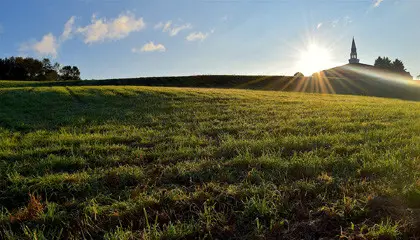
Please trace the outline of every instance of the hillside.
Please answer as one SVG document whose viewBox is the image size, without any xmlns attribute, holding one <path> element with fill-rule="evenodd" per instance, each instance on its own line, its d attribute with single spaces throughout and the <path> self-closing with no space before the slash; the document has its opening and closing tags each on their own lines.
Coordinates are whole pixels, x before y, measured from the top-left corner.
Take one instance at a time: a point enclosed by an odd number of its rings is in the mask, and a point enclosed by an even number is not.
<svg viewBox="0 0 420 240">
<path fill-rule="evenodd" d="M 0 87 L 0 239 L 118 239 L 241 238 L 246 239 L 283 237 L 287 239 L 352 237 L 385 238 L 408 237 L 420 234 L 419 224 L 420 190 L 420 103 L 391 99 L 342 95 L 330 95 L 266 91 L 124 86 L 14 87 Z"/>
<path fill-rule="evenodd" d="M 372 67 L 367 69 L 360 64 L 358 65 L 351 65 L 350 69 L 348 65 L 327 70 L 310 77 L 297 78 L 290 76 L 257 76 L 215 75 L 160 77 L 153 77 L 122 79 L 94 80 L 59 82 L 33 82 L 11 81 L 0 81 L 0 87 L 21 87 L 25 85 L 29 87 L 52 86 L 148 86 L 171 87 L 210 88 L 246 89 L 293 92 L 320 93 L 372 96 L 390 98 L 395 98 L 407 100 L 420 101 L 420 82 L 406 79 L 398 75 L 376 70 Z"/>
</svg>

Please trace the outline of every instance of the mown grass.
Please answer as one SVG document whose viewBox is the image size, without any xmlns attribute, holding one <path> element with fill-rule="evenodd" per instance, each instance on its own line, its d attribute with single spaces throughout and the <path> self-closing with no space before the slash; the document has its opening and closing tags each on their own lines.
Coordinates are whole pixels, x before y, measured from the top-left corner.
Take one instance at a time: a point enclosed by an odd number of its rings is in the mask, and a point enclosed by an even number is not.
<svg viewBox="0 0 420 240">
<path fill-rule="evenodd" d="M 99 87 L 40 87 L 0 88 L 0 239 L 154 239 L 207 238 L 212 239 L 243 238 L 247 239 L 266 238 L 300 239 L 305 238 L 406 238 L 419 235 L 420 179 L 420 103 L 406 101 L 364 97 L 243 90 L 199 89 L 121 86 L 117 87 L 103 86 Z"/>
</svg>

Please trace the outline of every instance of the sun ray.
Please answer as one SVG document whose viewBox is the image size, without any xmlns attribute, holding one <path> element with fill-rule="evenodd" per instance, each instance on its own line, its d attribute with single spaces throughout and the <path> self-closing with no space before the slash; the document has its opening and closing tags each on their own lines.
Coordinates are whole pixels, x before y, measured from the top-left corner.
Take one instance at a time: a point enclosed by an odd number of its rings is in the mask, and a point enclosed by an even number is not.
<svg viewBox="0 0 420 240">
<path fill-rule="evenodd" d="M 315 43 L 309 43 L 304 49 L 299 51 L 299 58 L 296 64 L 296 68 L 300 71 L 307 75 L 326 69 L 334 65 L 332 59 L 332 55 L 330 49 L 327 48 Z"/>
</svg>

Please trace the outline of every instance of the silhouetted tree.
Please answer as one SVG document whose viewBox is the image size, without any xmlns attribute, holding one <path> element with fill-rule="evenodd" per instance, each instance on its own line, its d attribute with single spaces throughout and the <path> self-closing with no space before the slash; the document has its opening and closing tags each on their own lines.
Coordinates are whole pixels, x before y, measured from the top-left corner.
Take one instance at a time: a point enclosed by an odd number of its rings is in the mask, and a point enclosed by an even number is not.
<svg viewBox="0 0 420 240">
<path fill-rule="evenodd" d="M 60 70 L 55 68 L 55 63 L 54 66 L 48 58 L 44 58 L 42 61 L 43 65 L 43 73 L 42 80 L 53 81 L 55 81 L 59 80 L 59 76 L 58 72 Z"/>
<path fill-rule="evenodd" d="M 21 80 L 54 81 L 58 80 L 62 78 L 65 80 L 73 79 L 71 80 L 80 80 L 80 73 L 79 69 L 75 66 L 68 66 L 69 68 L 63 71 L 62 70 L 59 63 L 52 64 L 49 58 L 45 58 L 41 61 L 33 58 L 12 57 L 10 58 L 0 59 L 0 80 Z M 62 76 L 59 75 L 63 72 Z"/>
<path fill-rule="evenodd" d="M 60 70 L 61 80 L 80 80 L 80 70 L 75 66 L 65 66 Z"/>
<path fill-rule="evenodd" d="M 393 68 L 392 61 L 387 57 L 381 58 L 383 57 L 378 57 L 375 61 L 374 66 L 378 68 L 391 70 Z"/>
<path fill-rule="evenodd" d="M 392 63 L 393 70 L 397 72 L 406 72 L 406 70 L 404 65 L 402 61 L 398 59 L 394 59 L 396 60 Z"/>
<path fill-rule="evenodd" d="M 73 79 L 76 80 L 81 80 L 80 75 L 80 69 L 79 71 L 78 67 L 74 66 L 72 68 Z"/>
<path fill-rule="evenodd" d="M 63 80 L 71 80 L 71 70 L 72 70 L 71 66 L 65 66 L 60 69 L 60 75 L 61 75 L 60 79 Z"/>
<path fill-rule="evenodd" d="M 43 67 L 42 62 L 33 58 L 11 57 L 12 58 L 0 59 L 0 79 L 7 80 L 39 80 L 40 76 L 42 75 L 42 71 Z"/>
<path fill-rule="evenodd" d="M 56 62 L 53 67 L 53 69 L 57 72 L 59 72 L 61 68 L 61 65 L 60 64 Z"/>
<path fill-rule="evenodd" d="M 48 71 L 53 70 L 53 67 L 51 63 L 50 59 L 46 58 L 45 57 L 42 61 L 43 66 L 44 70 L 44 71 Z"/>
<path fill-rule="evenodd" d="M 40 61 L 36 59 L 30 58 L 18 58 L 16 59 L 19 64 L 22 64 L 25 71 L 26 78 L 30 80 L 44 80 L 42 79 L 43 75 L 43 63 Z"/>
<path fill-rule="evenodd" d="M 404 64 L 401 60 L 397 59 L 396 58 L 393 62 L 387 57 L 378 57 L 375 61 L 374 67 L 375 65 L 375 67 L 391 71 L 404 74 L 405 75 L 412 77 L 406 70 Z"/>
</svg>

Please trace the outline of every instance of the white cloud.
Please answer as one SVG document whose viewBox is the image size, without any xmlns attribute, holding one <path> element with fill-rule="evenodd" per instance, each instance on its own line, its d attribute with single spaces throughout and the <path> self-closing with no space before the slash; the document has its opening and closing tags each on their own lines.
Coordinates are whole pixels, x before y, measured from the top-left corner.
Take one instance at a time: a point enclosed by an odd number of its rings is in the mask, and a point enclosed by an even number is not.
<svg viewBox="0 0 420 240">
<path fill-rule="evenodd" d="M 170 37 L 171 36 L 175 36 L 180 32 L 184 30 L 191 29 L 192 27 L 193 26 L 189 23 L 183 24 L 181 25 L 175 24 L 174 25 L 172 21 L 168 21 L 165 23 L 161 22 L 155 25 L 154 29 L 162 29 L 162 32 L 168 33 Z"/>
<path fill-rule="evenodd" d="M 75 16 L 72 16 L 66 23 L 64 27 L 63 33 L 62 34 L 60 38 L 60 41 L 64 41 L 68 40 L 73 32 L 73 26 L 75 22 Z"/>
<path fill-rule="evenodd" d="M 73 32 L 73 27 L 75 20 L 75 16 L 72 16 L 66 23 L 64 26 L 63 32 L 58 40 L 51 32 L 43 36 L 43 38 L 39 41 L 33 40 L 29 42 L 25 43 L 21 45 L 19 50 L 21 55 L 27 55 L 27 52 L 33 52 L 39 56 L 45 57 L 50 56 L 48 57 L 56 58 L 58 54 L 58 50 L 62 43 L 63 43 L 70 38 Z"/>
<path fill-rule="evenodd" d="M 91 24 L 84 27 L 78 27 L 77 32 L 85 36 L 84 42 L 88 44 L 98 42 L 102 42 L 106 40 L 114 40 L 121 39 L 127 37 L 131 33 L 140 31 L 145 28 L 145 24 L 142 18 L 136 18 L 134 14 L 128 12 L 124 14 L 120 14 L 118 18 L 108 20 L 104 18 L 97 19 L 95 15 L 92 16 Z"/>
<path fill-rule="evenodd" d="M 186 38 L 187 41 L 203 41 L 211 34 L 207 33 L 197 32 L 192 32 L 194 33 L 190 33 Z M 212 33 L 215 31 L 213 30 L 210 32 Z"/>
<path fill-rule="evenodd" d="M 49 33 L 42 38 L 42 40 L 34 44 L 33 49 L 38 53 L 41 55 L 49 55 L 53 57 L 56 57 L 57 53 L 57 49 L 58 45 L 56 39 L 52 33 Z"/>
<path fill-rule="evenodd" d="M 380 5 L 384 0 L 374 0 L 374 7 L 379 7 Z"/>
<path fill-rule="evenodd" d="M 45 57 L 48 56 L 55 58 L 57 57 L 57 50 L 59 46 L 55 37 L 52 33 L 50 33 L 43 36 L 42 40 L 33 42 L 34 43 L 25 43 L 21 45 L 20 50 L 22 52 L 32 51 L 39 56 Z"/>
<path fill-rule="evenodd" d="M 58 39 L 51 33 L 45 34 L 40 41 L 33 40 L 22 44 L 19 50 L 21 53 L 26 55 L 28 52 L 32 52 L 39 56 L 48 56 L 56 58 L 58 53 L 58 50 L 63 43 L 72 37 L 72 35 L 78 33 L 83 35 L 85 43 L 101 42 L 105 40 L 113 40 L 127 37 L 130 33 L 142 30 L 146 26 L 142 18 L 137 18 L 129 12 L 122 14 L 117 18 L 109 20 L 103 18 L 97 20 L 95 16 L 92 16 L 92 23 L 89 25 L 84 27 L 80 27 L 76 30 L 74 26 L 76 18 L 74 15 L 66 22 L 62 33 Z"/>
<path fill-rule="evenodd" d="M 142 48 L 138 49 L 139 48 L 133 48 L 132 51 L 133 53 L 146 52 L 165 52 L 166 50 L 165 46 L 161 44 L 156 44 L 152 41 L 149 41 L 151 42 L 145 44 Z"/>
<path fill-rule="evenodd" d="M 318 29 L 320 29 L 322 27 L 323 23 L 321 22 L 322 23 L 318 23 L 317 28 Z"/>
</svg>

